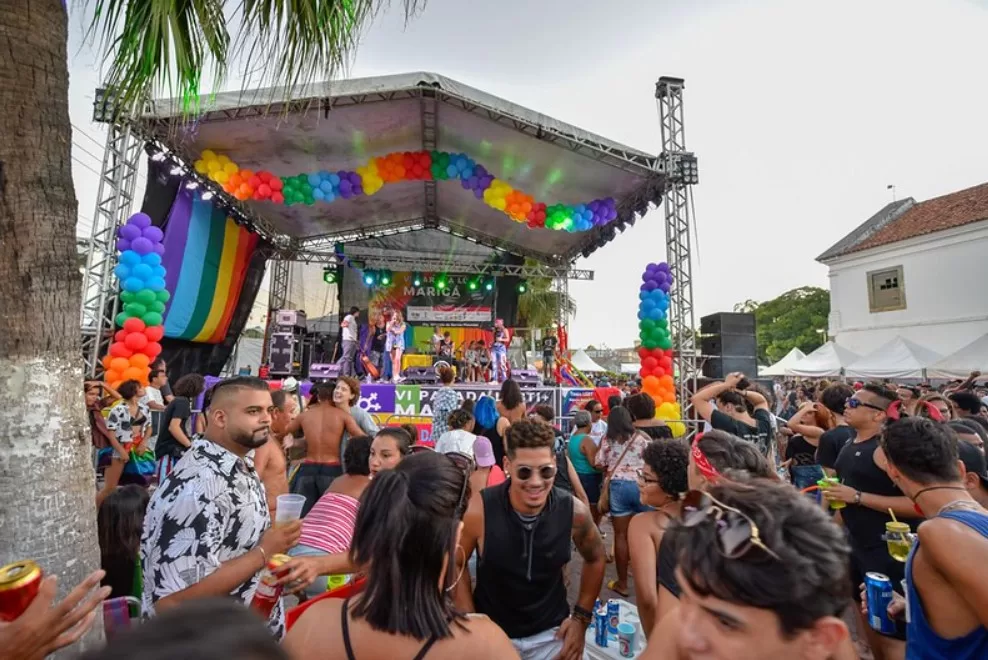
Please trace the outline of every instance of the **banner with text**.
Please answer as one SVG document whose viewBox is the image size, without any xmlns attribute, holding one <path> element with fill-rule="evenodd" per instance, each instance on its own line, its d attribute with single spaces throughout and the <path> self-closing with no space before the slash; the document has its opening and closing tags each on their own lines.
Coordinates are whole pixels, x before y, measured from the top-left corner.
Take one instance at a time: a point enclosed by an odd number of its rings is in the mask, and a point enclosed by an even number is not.
<svg viewBox="0 0 988 660">
<path fill-rule="evenodd" d="M 374 289 L 370 302 L 371 314 L 393 309 L 402 310 L 407 323 L 434 326 L 480 326 L 492 325 L 494 318 L 494 289 L 487 290 L 483 280 L 472 280 L 476 276 L 448 275 L 444 281 L 437 282 L 437 277 L 433 275 L 421 277 L 419 286 L 415 286 L 413 275 L 407 272 L 395 272 L 391 284 L 386 286 L 379 285 Z M 471 290 L 471 282 L 477 287 Z"/>
</svg>

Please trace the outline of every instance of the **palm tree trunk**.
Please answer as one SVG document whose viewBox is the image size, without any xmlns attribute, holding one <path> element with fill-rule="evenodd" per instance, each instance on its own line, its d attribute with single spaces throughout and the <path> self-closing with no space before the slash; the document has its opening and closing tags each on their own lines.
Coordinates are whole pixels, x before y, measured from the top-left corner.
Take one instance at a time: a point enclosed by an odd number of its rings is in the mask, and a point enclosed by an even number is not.
<svg viewBox="0 0 988 660">
<path fill-rule="evenodd" d="M 76 202 L 70 168 L 71 128 L 68 109 L 67 14 L 60 0 L 0 0 L 0 403 L 0 563 L 29 557 L 38 561 L 46 573 L 58 575 L 62 595 L 100 564 L 95 524 L 95 485 L 83 399 L 79 320 L 81 283 L 75 245 Z M 84 641 L 90 644 L 102 638 L 99 622 Z"/>
</svg>

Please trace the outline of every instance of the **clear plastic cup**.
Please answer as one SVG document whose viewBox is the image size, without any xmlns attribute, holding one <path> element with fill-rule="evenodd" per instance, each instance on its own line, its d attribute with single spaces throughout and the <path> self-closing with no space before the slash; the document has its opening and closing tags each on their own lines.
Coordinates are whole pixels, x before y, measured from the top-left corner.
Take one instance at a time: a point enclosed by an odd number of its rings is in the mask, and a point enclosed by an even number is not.
<svg viewBox="0 0 988 660">
<path fill-rule="evenodd" d="M 306 499 L 304 495 L 294 494 L 284 494 L 277 497 L 275 524 L 283 524 L 301 519 L 301 515 Z"/>
</svg>

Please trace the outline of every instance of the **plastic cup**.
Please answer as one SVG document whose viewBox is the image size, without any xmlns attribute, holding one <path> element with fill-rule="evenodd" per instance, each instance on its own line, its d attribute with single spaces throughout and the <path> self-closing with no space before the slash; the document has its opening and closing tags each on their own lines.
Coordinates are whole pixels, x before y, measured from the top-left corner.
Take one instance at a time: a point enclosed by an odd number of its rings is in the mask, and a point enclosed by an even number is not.
<svg viewBox="0 0 988 660">
<path fill-rule="evenodd" d="M 886 540 L 889 554 L 896 560 L 904 563 L 907 559 L 911 548 L 912 542 L 910 535 L 911 530 L 908 524 L 902 522 L 888 521 L 886 524 Z"/>
<path fill-rule="evenodd" d="M 824 490 L 835 485 L 840 485 L 840 481 L 838 477 L 825 477 L 818 482 L 818 486 Z M 836 500 L 832 500 L 829 504 L 831 510 L 837 510 L 845 508 L 847 506 L 845 502 Z"/>
<path fill-rule="evenodd" d="M 304 495 L 294 494 L 285 494 L 277 496 L 275 524 L 282 524 L 292 522 L 300 519 L 302 510 L 304 506 L 306 499 Z"/>
</svg>

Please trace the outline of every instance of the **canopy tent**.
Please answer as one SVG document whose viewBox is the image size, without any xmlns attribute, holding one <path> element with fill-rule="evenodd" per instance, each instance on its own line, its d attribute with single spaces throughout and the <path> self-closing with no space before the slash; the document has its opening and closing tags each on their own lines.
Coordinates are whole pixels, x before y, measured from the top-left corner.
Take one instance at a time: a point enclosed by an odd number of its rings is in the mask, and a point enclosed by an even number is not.
<svg viewBox="0 0 988 660">
<path fill-rule="evenodd" d="M 641 367 L 640 363 L 621 363 L 620 368 L 620 374 L 636 375 L 640 373 Z"/>
<path fill-rule="evenodd" d="M 871 378 L 923 378 L 925 370 L 943 357 L 939 354 L 900 336 L 896 337 L 848 366 L 845 373 L 849 376 Z"/>
<path fill-rule="evenodd" d="M 797 347 L 795 347 L 777 362 L 767 367 L 759 367 L 758 374 L 760 377 L 767 376 L 783 376 L 787 374 L 787 369 L 793 366 L 800 360 L 807 356 Z"/>
<path fill-rule="evenodd" d="M 581 372 L 603 372 L 607 370 L 599 365 L 591 358 L 587 354 L 584 350 L 580 349 L 573 352 L 571 359 L 572 365 Z"/>
<path fill-rule="evenodd" d="M 303 249 L 331 249 L 335 243 L 349 243 L 376 236 L 433 229 L 548 264 L 565 265 L 600 248 L 663 196 L 667 182 L 659 157 L 621 144 L 440 75 L 420 72 L 319 83 L 299 87 L 289 96 L 284 88 L 223 92 L 198 99 L 203 112 L 193 122 L 184 117 L 182 100 L 157 100 L 132 124 L 144 137 L 154 138 L 188 164 L 200 158 L 206 149 L 225 156 L 244 170 L 268 170 L 278 176 L 353 169 L 385 154 L 423 150 L 465 154 L 499 179 L 550 204 L 583 204 L 595 199 L 614 198 L 618 215 L 613 223 L 578 232 L 533 229 L 476 199 L 473 192 L 455 181 L 407 181 L 385 186 L 372 196 L 311 205 L 229 200 L 269 240 L 279 247 L 301 240 Z"/>
<path fill-rule="evenodd" d="M 791 375 L 812 378 L 818 378 L 839 376 L 844 368 L 859 358 L 858 355 L 831 341 L 829 341 L 809 354 L 786 370 L 786 375 Z"/>
<path fill-rule="evenodd" d="M 976 370 L 988 374 L 988 333 L 965 346 L 936 362 L 928 368 L 928 376 L 948 378 L 966 378 L 971 372 Z"/>
</svg>

